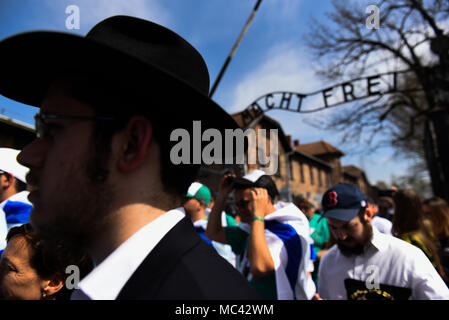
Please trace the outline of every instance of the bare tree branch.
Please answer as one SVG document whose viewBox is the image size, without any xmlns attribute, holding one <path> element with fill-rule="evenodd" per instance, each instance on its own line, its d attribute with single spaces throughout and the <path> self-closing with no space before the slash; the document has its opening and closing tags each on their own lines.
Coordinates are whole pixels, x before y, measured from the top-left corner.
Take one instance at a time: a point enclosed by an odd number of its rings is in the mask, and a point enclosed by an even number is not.
<svg viewBox="0 0 449 320">
<path fill-rule="evenodd" d="M 335 113 L 328 120 L 310 121 L 318 128 L 340 132 L 342 144 L 358 147 L 360 141 L 367 142 L 369 147 L 392 146 L 404 154 L 423 158 L 422 138 L 423 132 L 423 121 L 427 116 L 427 108 L 433 104 L 432 87 L 429 83 L 430 67 L 428 60 L 423 60 L 420 46 L 427 43 L 437 36 L 444 35 L 444 29 L 442 24 L 449 15 L 449 1 L 435 0 L 389 0 L 367 1 L 333 0 L 333 12 L 326 14 L 331 24 L 324 24 L 314 21 L 306 38 L 306 43 L 324 67 L 316 73 L 325 78 L 331 80 L 346 80 L 351 76 L 364 74 L 368 71 L 373 72 L 378 68 L 392 70 L 392 63 L 402 68 L 406 67 L 415 72 L 401 83 L 404 90 L 390 95 L 380 96 L 362 103 L 352 105 L 350 109 Z M 365 7 L 373 2 L 380 8 L 380 29 L 369 30 L 365 25 Z M 424 92 L 409 90 L 418 87 L 423 88 Z"/>
</svg>

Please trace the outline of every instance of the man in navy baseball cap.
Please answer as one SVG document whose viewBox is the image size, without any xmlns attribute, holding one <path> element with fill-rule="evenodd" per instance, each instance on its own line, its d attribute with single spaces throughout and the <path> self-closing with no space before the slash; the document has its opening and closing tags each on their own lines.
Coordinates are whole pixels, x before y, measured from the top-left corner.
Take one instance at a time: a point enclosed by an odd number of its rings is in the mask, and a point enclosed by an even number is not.
<svg viewBox="0 0 449 320">
<path fill-rule="evenodd" d="M 367 199 L 359 189 L 351 184 L 339 183 L 325 192 L 322 201 L 323 210 L 331 233 L 337 245 L 331 247 L 321 259 L 319 267 L 318 280 L 318 292 L 315 299 L 348 299 L 352 300 L 387 299 L 398 300 L 405 299 L 449 299 L 449 290 L 429 260 L 421 250 L 400 239 L 379 232 L 371 223 L 373 215 L 373 210 L 367 210 Z"/>
<path fill-rule="evenodd" d="M 322 199 L 323 215 L 327 220 L 329 228 L 341 253 L 348 256 L 361 254 L 364 250 L 364 246 L 372 239 L 372 227 L 370 223 L 372 218 L 370 211 L 365 210 L 367 206 L 367 202 L 363 193 L 355 185 L 344 183 L 339 183 L 326 191 Z"/>
</svg>

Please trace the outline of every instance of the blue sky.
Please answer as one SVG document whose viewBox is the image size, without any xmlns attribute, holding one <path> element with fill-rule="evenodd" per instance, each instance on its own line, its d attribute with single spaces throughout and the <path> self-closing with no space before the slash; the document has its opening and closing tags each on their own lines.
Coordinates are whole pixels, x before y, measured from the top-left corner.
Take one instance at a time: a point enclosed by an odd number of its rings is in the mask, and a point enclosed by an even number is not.
<svg viewBox="0 0 449 320">
<path fill-rule="evenodd" d="M 154 21 L 172 29 L 193 44 L 204 57 L 210 72 L 211 86 L 235 41 L 249 16 L 256 0 L 70 0 L 0 0 L 0 40 L 23 31 L 40 30 L 52 30 L 72 32 L 82 35 L 86 34 L 92 26 L 104 18 L 117 14 L 127 14 Z M 315 63 L 304 43 L 303 35 L 307 33 L 312 16 L 322 22 L 326 22 L 325 12 L 330 11 L 332 7 L 329 0 L 263 0 L 255 18 L 225 74 L 213 98 L 217 102 L 230 113 L 241 111 L 259 96 L 277 90 L 288 90 L 307 93 L 326 88 L 335 83 L 325 83 L 314 74 Z M 352 154 L 347 151 L 364 147 L 340 145 L 340 136 L 334 132 L 321 131 L 307 124 L 311 118 L 333 116 L 330 111 L 305 115 L 279 111 L 272 111 L 266 115 L 274 118 L 280 122 L 285 132 L 302 143 L 307 143 L 322 140 L 328 141 L 347 154 L 342 159 L 343 165 L 352 164 L 364 168 L 371 183 L 381 179 L 389 183 L 391 174 L 398 175 L 405 174 L 412 161 L 392 159 L 392 149 L 381 149 L 368 155 Z M 30 123 L 37 109 L 19 104 L 0 96 L 0 111 L 7 116 Z M 80 30 L 67 30 L 65 24 L 68 15 L 65 11 L 68 5 L 77 5 L 80 10 Z M 332 112 L 338 112 L 337 107 Z"/>
</svg>

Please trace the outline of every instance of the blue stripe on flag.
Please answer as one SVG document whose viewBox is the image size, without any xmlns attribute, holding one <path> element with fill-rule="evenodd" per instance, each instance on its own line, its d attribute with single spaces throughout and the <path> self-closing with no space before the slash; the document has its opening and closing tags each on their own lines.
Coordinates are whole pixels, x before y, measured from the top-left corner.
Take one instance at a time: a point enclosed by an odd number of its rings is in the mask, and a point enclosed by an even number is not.
<svg viewBox="0 0 449 320">
<path fill-rule="evenodd" d="M 204 240 L 211 246 L 213 246 L 213 244 L 211 240 L 206 237 L 204 233 L 205 233 L 205 231 L 203 227 L 195 227 L 196 230 L 200 237 Z"/>
<path fill-rule="evenodd" d="M 310 244 L 311 250 L 311 260 L 315 261 L 317 257 L 317 256 L 316 252 L 314 248 L 314 244 L 312 243 Z"/>
<path fill-rule="evenodd" d="M 298 276 L 299 268 L 302 256 L 302 249 L 301 240 L 295 229 L 291 226 L 287 224 L 283 224 L 275 220 L 266 220 L 265 225 L 268 230 L 272 232 L 282 240 L 287 251 L 288 259 L 286 270 L 286 274 L 293 292 L 294 299 L 296 300 L 296 293 L 295 289 Z"/>
<path fill-rule="evenodd" d="M 17 201 L 7 201 L 3 209 L 5 213 L 7 224 L 23 224 L 29 221 L 29 217 L 32 209 L 32 206 L 29 204 Z"/>
</svg>

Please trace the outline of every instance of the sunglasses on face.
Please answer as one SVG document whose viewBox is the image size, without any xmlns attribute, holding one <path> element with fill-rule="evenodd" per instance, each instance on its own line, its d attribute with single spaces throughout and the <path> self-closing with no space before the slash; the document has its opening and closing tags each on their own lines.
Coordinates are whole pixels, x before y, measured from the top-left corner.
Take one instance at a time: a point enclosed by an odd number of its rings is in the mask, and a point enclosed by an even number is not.
<svg viewBox="0 0 449 320">
<path fill-rule="evenodd" d="M 34 116 L 36 133 L 37 138 L 43 138 L 49 135 L 49 130 L 50 124 L 46 121 L 51 120 L 55 120 L 68 119 L 86 121 L 110 121 L 115 119 L 111 117 L 99 116 L 76 116 L 70 115 L 48 114 L 39 113 Z"/>
</svg>

